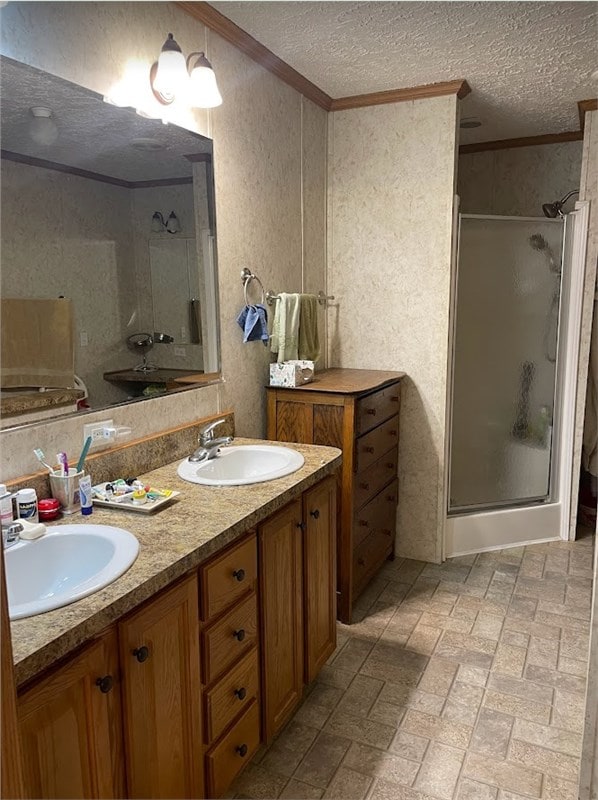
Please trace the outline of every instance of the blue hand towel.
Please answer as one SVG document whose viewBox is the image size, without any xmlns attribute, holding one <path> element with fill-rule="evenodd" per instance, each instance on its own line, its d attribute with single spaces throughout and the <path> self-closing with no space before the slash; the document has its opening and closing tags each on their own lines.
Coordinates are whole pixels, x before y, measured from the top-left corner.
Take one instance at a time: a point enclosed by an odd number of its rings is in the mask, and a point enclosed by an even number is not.
<svg viewBox="0 0 598 800">
<path fill-rule="evenodd" d="M 237 317 L 237 322 L 244 332 L 243 341 L 245 343 L 252 341 L 263 341 L 266 345 L 270 337 L 267 330 L 267 309 L 261 304 L 246 305 Z"/>
</svg>

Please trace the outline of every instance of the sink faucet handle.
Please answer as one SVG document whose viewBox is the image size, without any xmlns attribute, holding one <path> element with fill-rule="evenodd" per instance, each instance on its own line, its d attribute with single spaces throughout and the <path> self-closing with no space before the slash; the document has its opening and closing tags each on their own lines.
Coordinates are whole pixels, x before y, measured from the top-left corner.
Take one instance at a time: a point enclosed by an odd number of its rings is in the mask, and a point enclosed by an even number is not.
<svg viewBox="0 0 598 800">
<path fill-rule="evenodd" d="M 227 421 L 225 418 L 221 418 L 210 423 L 204 427 L 200 429 L 199 436 L 199 443 L 204 446 L 214 439 L 214 430 L 219 426 Z"/>
</svg>

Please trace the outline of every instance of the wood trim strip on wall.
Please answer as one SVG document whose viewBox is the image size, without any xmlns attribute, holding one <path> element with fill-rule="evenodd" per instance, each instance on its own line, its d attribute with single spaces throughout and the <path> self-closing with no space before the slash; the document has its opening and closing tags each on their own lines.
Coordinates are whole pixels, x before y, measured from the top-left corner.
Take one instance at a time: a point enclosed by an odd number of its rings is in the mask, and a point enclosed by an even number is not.
<svg viewBox="0 0 598 800">
<path fill-rule="evenodd" d="M 307 79 L 246 32 L 206 2 L 178 2 L 174 4 L 218 34 L 263 67 L 326 111 L 330 110 L 332 98 Z"/>
<path fill-rule="evenodd" d="M 564 142 L 578 141 L 583 139 L 583 131 L 569 131 L 558 133 L 508 139 L 460 145 L 458 153 L 463 154 L 495 150 L 514 148 L 552 144 Z"/>
<path fill-rule="evenodd" d="M 0 158 L 6 160 L 72 175 L 129 189 L 145 188 L 177 185 L 192 184 L 194 178 L 190 177 L 157 179 L 144 181 L 128 181 L 61 163 L 1 149 Z"/>
<path fill-rule="evenodd" d="M 583 133 L 585 122 L 585 116 L 586 112 L 598 110 L 598 99 L 593 98 L 591 99 L 578 101 L 578 110 L 580 125 L 580 129 Z"/>
<path fill-rule="evenodd" d="M 400 102 L 456 94 L 460 100 L 472 91 L 466 80 L 462 79 L 418 86 L 344 97 L 332 100 L 330 111 L 334 111 L 359 108 L 375 105 Z"/>
<path fill-rule="evenodd" d="M 186 2 L 177 0 L 174 4 L 215 32 L 249 57 L 307 98 L 325 110 L 330 111 L 361 107 L 455 94 L 462 100 L 471 90 L 465 79 L 418 86 L 333 99 L 327 94 L 281 59 L 249 34 L 206 2 L 195 0 Z"/>
</svg>

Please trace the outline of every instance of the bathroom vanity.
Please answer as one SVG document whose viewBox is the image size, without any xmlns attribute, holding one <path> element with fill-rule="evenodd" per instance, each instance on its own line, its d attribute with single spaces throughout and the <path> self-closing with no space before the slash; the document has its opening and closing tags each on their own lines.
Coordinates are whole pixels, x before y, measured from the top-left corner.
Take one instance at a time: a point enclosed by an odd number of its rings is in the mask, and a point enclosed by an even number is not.
<svg viewBox="0 0 598 800">
<path fill-rule="evenodd" d="M 393 555 L 396 529 L 396 509 L 398 501 L 398 458 L 400 395 L 402 372 L 377 371 L 334 368 L 318 372 L 313 382 L 296 388 L 268 387 L 268 438 L 286 442 L 300 442 L 335 446 L 343 451 L 343 467 L 340 476 L 338 549 L 338 613 L 341 621 L 350 625 L 354 602 L 385 560 Z"/>
<path fill-rule="evenodd" d="M 151 516 L 95 508 L 91 523 L 127 527 L 140 541 L 139 556 L 127 573 L 106 588 L 70 606 L 12 623 L 18 717 L 26 797 L 193 798 L 221 796 L 259 747 L 281 729 L 335 647 L 336 477 L 341 458 L 337 449 L 297 445 L 306 462 L 298 471 L 275 481 L 236 487 L 202 487 L 178 479 L 175 462 L 140 476 L 145 482 L 182 491 L 172 505 Z"/>
</svg>

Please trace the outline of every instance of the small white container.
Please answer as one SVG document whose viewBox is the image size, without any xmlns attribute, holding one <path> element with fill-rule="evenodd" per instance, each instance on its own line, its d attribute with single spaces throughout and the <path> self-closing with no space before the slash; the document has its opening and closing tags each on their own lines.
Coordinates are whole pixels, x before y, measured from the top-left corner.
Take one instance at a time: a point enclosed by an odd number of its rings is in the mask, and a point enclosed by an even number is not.
<svg viewBox="0 0 598 800">
<path fill-rule="evenodd" d="M 12 500 L 12 494 L 7 489 L 6 485 L 0 483 L 0 522 L 3 527 L 9 524 L 14 520 L 14 516 Z"/>
<path fill-rule="evenodd" d="M 32 523 L 39 523 L 38 504 L 37 495 L 35 489 L 28 488 L 17 491 L 16 495 L 17 517 L 28 521 Z"/>
</svg>

